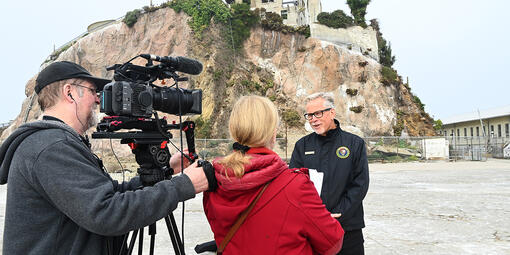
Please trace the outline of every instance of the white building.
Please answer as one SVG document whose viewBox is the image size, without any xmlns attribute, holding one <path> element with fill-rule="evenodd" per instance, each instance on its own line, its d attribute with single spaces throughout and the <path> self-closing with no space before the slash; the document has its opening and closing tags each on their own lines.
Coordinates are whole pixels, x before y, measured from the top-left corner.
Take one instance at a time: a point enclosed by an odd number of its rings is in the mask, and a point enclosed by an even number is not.
<svg viewBox="0 0 510 255">
<path fill-rule="evenodd" d="M 271 12 L 279 14 L 283 19 L 284 24 L 292 26 L 296 26 L 309 25 L 317 21 L 318 14 L 322 12 L 322 8 L 320 0 L 254 0 L 250 0 L 250 6 L 252 9 L 259 8 L 264 8 L 267 12 Z M 246 0 L 235 0 L 236 3 L 241 3 L 246 2 Z"/>
</svg>

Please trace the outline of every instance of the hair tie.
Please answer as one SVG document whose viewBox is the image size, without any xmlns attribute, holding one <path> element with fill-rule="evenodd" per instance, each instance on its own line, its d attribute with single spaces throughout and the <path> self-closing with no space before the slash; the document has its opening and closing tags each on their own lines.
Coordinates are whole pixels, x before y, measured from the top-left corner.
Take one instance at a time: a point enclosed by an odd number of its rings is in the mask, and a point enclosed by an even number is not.
<svg viewBox="0 0 510 255">
<path fill-rule="evenodd" d="M 232 146 L 233 150 L 241 151 L 242 153 L 246 153 L 250 148 L 251 147 L 247 146 L 241 144 L 237 142 L 235 142 Z"/>
</svg>

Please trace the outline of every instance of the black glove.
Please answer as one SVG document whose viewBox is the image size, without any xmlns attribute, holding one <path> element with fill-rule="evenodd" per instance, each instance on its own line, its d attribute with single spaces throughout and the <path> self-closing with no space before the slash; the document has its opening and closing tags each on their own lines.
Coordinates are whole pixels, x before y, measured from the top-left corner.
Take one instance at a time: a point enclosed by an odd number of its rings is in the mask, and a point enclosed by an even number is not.
<svg viewBox="0 0 510 255">
<path fill-rule="evenodd" d="M 158 182 L 171 178 L 171 173 L 173 172 L 171 168 L 162 168 L 154 167 L 150 165 L 146 165 L 144 164 L 139 168 L 138 169 L 138 173 L 143 186 L 152 186 Z"/>
<path fill-rule="evenodd" d="M 211 163 L 207 161 L 203 160 L 198 160 L 197 165 L 200 167 L 202 167 L 207 179 L 208 183 L 208 191 L 214 191 L 216 190 L 218 186 L 217 181 L 215 175 L 214 169 Z"/>
</svg>

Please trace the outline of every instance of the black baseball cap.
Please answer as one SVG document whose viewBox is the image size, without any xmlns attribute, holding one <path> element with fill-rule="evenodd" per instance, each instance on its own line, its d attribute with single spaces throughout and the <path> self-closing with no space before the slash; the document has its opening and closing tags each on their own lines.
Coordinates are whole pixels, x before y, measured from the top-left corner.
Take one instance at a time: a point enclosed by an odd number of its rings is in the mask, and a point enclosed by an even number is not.
<svg viewBox="0 0 510 255">
<path fill-rule="evenodd" d="M 78 64 L 67 61 L 61 61 L 59 62 L 55 62 L 49 65 L 42 70 L 38 75 L 36 80 L 35 91 L 38 94 L 46 86 L 54 82 L 63 80 L 67 79 L 78 78 L 82 78 L 90 81 L 94 83 L 98 91 L 101 91 L 107 83 L 111 82 L 111 80 L 105 79 L 100 78 L 92 76 L 87 70 Z"/>
</svg>

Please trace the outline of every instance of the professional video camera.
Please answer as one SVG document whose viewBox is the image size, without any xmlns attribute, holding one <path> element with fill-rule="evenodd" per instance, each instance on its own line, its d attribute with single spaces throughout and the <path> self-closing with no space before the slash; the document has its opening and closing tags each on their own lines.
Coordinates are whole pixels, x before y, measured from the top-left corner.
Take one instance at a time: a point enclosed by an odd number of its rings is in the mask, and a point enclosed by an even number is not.
<svg viewBox="0 0 510 255">
<path fill-rule="evenodd" d="M 182 57 L 162 57 L 145 54 L 139 55 L 149 61 L 144 67 L 131 64 L 131 60 L 123 64 L 117 64 L 106 69 L 109 70 L 115 70 L 114 82 L 107 84 L 104 88 L 101 95 L 101 107 L 100 111 L 110 115 L 132 116 L 139 117 L 151 117 L 155 109 L 170 114 L 201 114 L 201 110 L 202 90 L 191 90 L 157 86 L 151 83 L 157 79 L 162 80 L 168 78 L 172 78 L 176 81 L 188 80 L 185 78 L 179 78 L 175 72 L 176 71 L 192 74 L 199 74 L 202 70 L 202 65 L 198 61 Z M 160 61 L 160 65 L 153 65 L 152 60 Z"/>
<path fill-rule="evenodd" d="M 182 132 L 185 132 L 188 150 L 188 154 L 180 153 L 191 162 L 199 158 L 195 152 L 194 135 L 195 124 L 191 121 L 182 122 L 182 115 L 189 114 L 202 114 L 202 90 L 179 89 L 178 82 L 187 81 L 187 77 L 181 77 L 175 72 L 180 72 L 197 75 L 202 71 L 202 64 L 195 60 L 183 57 L 163 57 L 146 54 L 141 54 L 122 64 L 117 64 L 107 67 L 107 71 L 114 70 L 114 81 L 106 85 L 101 93 L 100 100 L 100 111 L 108 115 L 101 120 L 97 127 L 97 132 L 92 133 L 92 138 L 103 139 L 107 138 L 121 139 L 121 144 L 128 144 L 135 155 L 136 161 L 140 166 L 138 172 L 145 186 L 153 185 L 159 181 L 170 178 L 174 170 L 169 166 L 170 154 L 167 145 L 172 137 L 169 129 L 178 129 L 181 133 L 181 148 L 176 148 L 182 152 Z M 184 254 L 184 246 L 182 241 L 179 237 L 173 214 L 171 213 L 165 219 L 174 248 L 175 254 Z M 179 123 L 167 124 L 166 119 L 160 119 L 156 111 L 172 114 L 179 116 Z M 138 230 L 132 234 L 130 246 L 127 246 L 127 234 L 121 247 L 131 252 L 137 235 Z M 158 86 L 152 83 L 157 80 L 164 81 L 169 78 L 175 82 L 171 87 Z M 148 227 L 151 238 L 151 255 L 154 247 L 155 223 Z M 146 59 L 147 63 L 143 66 L 135 65 L 130 62 L 139 57 Z M 199 166 L 206 164 L 213 169 L 209 162 L 199 161 Z M 131 131 L 119 132 L 124 129 L 128 129 Z M 153 60 L 160 63 L 154 65 Z M 139 233 L 144 233 L 142 228 Z"/>
</svg>

